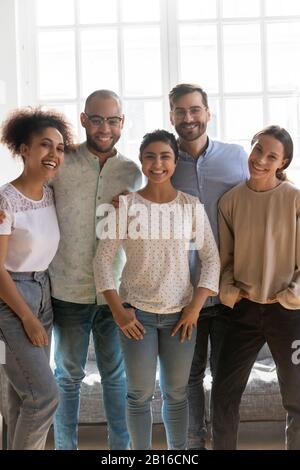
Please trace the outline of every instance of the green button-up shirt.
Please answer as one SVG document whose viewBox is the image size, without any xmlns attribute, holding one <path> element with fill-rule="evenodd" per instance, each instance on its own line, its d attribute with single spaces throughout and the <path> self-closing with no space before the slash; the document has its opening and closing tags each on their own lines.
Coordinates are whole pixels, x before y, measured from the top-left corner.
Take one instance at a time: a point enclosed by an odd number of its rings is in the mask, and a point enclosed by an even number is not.
<svg viewBox="0 0 300 470">
<path fill-rule="evenodd" d="M 59 247 L 56 255 L 49 269 L 53 297 L 65 301 L 83 304 L 106 303 L 102 295 L 96 296 L 96 291 L 93 270 L 93 260 L 97 246 L 96 227 L 98 221 L 96 212 L 99 205 L 105 203 L 111 203 L 113 197 L 126 190 L 135 191 L 142 186 L 142 174 L 137 164 L 119 153 L 108 159 L 100 170 L 99 159 L 88 150 L 85 141 L 73 152 L 65 155 L 65 161 L 59 173 L 53 182 L 57 213 L 61 236 Z M 124 265 L 124 253 L 120 250 L 115 258 L 114 273 L 117 285 Z"/>
</svg>

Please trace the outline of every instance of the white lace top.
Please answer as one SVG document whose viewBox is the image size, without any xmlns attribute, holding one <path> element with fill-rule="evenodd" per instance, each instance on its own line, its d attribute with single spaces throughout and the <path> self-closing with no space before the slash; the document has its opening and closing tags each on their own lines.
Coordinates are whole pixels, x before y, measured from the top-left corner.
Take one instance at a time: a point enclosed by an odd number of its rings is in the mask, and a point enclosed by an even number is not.
<svg viewBox="0 0 300 470">
<path fill-rule="evenodd" d="M 10 271 L 17 272 L 23 272 L 42 271 L 47 269 L 57 250 L 59 241 L 59 230 L 54 203 L 54 199 L 52 189 L 45 186 L 43 197 L 40 201 L 35 201 L 28 198 L 21 193 L 10 183 L 0 188 L 0 209 L 4 210 L 6 217 L 4 223 L 0 224 L 0 235 L 10 235 L 9 240 L 7 257 L 5 263 L 5 268 Z"/>
</svg>

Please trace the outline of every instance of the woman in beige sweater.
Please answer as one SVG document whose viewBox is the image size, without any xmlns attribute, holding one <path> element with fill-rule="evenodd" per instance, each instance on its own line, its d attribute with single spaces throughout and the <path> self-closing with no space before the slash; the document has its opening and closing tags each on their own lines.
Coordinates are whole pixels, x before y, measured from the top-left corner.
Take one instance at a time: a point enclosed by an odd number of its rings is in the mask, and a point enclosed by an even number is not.
<svg viewBox="0 0 300 470">
<path fill-rule="evenodd" d="M 213 424 L 214 449 L 236 449 L 240 401 L 253 365 L 260 349 L 267 342 L 277 367 L 277 372 L 284 406 L 287 412 L 286 445 L 288 449 L 300 449 L 300 365 L 294 360 L 296 343 L 300 338 L 300 190 L 286 180 L 283 170 L 290 165 L 293 155 L 293 142 L 287 131 L 277 126 L 269 126 L 256 134 L 251 142 L 253 146 L 249 158 L 250 179 L 232 189 L 222 197 L 219 203 L 219 219 L 221 271 L 220 296 L 222 303 L 232 308 L 231 324 L 222 349 L 212 392 Z"/>
</svg>

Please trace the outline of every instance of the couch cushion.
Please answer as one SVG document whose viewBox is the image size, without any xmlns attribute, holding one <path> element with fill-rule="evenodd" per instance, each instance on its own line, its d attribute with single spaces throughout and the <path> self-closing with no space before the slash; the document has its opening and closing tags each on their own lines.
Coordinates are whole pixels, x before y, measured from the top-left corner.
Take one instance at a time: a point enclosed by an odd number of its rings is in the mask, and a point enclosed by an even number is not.
<svg viewBox="0 0 300 470">
<path fill-rule="evenodd" d="M 261 349 L 258 354 L 257 359 L 259 361 L 269 358 L 273 359 L 268 345 L 265 342 L 265 344 Z"/>
<path fill-rule="evenodd" d="M 0 364 L 0 413 L 4 418 L 7 423 L 7 405 L 8 385 L 8 380 L 4 371 L 3 367 Z"/>
<path fill-rule="evenodd" d="M 282 401 L 276 371 L 276 367 L 272 358 L 269 358 L 256 362 L 251 372 L 246 388 L 242 397 L 240 408 L 240 421 L 280 421 L 285 419 L 285 411 L 282 405 Z M 211 377 L 210 372 L 208 369 L 205 379 L 206 403 L 206 413 L 209 421 L 209 400 L 211 389 Z"/>
<path fill-rule="evenodd" d="M 80 412 L 79 423 L 97 423 L 106 422 L 102 396 L 102 389 L 100 377 L 97 366 L 95 361 L 88 361 L 86 365 L 86 375 L 82 383 L 81 388 Z"/>
</svg>

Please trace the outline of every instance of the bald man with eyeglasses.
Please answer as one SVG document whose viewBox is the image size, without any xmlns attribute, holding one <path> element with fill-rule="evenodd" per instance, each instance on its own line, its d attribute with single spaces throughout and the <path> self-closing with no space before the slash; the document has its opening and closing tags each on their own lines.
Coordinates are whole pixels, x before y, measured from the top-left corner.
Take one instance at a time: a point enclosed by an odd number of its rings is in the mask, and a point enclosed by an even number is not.
<svg viewBox="0 0 300 470">
<path fill-rule="evenodd" d="M 120 154 L 115 147 L 121 135 L 124 119 L 120 98 L 111 90 L 96 90 L 87 99 L 80 120 L 86 134 L 86 141 L 82 143 L 72 152 L 65 155 L 65 163 L 60 173 L 53 183 L 61 237 L 58 251 L 50 267 L 54 321 L 55 355 L 55 375 L 59 389 L 60 399 L 54 422 L 55 448 L 61 450 L 77 449 L 78 443 L 78 423 L 81 383 L 85 375 L 85 368 L 90 336 L 93 335 L 97 363 L 101 377 L 104 404 L 108 427 L 108 445 L 111 450 L 125 450 L 130 446 L 125 417 L 126 385 L 123 360 L 119 341 L 118 328 L 103 297 L 96 295 L 92 261 L 97 247 L 96 226 L 99 220 L 97 208 L 102 204 L 111 203 L 113 197 L 125 191 L 136 191 L 142 184 L 141 172 L 134 162 Z M 115 279 L 119 280 L 123 266 L 124 260 L 120 250 L 115 263 Z"/>
</svg>

